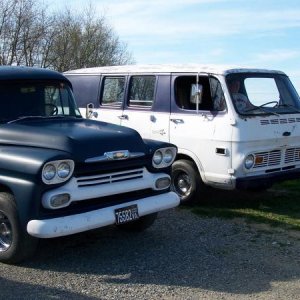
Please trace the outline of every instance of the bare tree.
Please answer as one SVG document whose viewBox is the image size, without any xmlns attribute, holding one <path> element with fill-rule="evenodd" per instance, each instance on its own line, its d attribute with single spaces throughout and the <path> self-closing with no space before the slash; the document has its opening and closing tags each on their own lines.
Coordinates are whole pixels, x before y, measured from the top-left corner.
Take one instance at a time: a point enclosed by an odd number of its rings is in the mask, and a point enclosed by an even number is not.
<svg viewBox="0 0 300 300">
<path fill-rule="evenodd" d="M 76 68 L 110 65 L 127 64 L 133 63 L 132 55 L 127 50 L 127 44 L 121 43 L 111 27 L 107 25 L 103 16 L 99 17 L 94 16 L 94 7 L 90 6 L 80 15 L 72 15 L 71 11 L 69 10 L 59 16 L 60 24 L 56 23 L 58 26 L 57 31 L 58 33 L 54 40 L 52 52 L 52 63 L 54 68 L 60 71 L 63 71 Z"/>
<path fill-rule="evenodd" d="M 58 14 L 47 14 L 47 7 L 36 1 L 32 0 L 0 0 L 1 9 L 0 14 L 0 65 L 9 65 L 13 64 L 20 65 L 45 67 L 63 71 L 70 69 L 93 66 L 112 65 L 133 63 L 132 55 L 127 49 L 127 45 L 121 42 L 112 28 L 107 24 L 104 16 L 97 17 L 94 12 L 95 10 L 91 4 L 80 14 L 74 14 L 67 8 L 62 12 Z"/>
</svg>

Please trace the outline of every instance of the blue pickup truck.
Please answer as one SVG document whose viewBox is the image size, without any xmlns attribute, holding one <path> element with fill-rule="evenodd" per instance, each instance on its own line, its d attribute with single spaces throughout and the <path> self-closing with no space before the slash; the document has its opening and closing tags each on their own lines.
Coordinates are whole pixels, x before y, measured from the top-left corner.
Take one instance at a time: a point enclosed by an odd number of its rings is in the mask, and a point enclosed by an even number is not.
<svg viewBox="0 0 300 300">
<path fill-rule="evenodd" d="M 142 139 L 135 130 L 107 123 L 84 119 L 80 114 L 73 96 L 71 83 L 60 73 L 44 69 L 21 67 L 0 67 L 0 229 L 0 262 L 17 263 L 27 258 L 34 253 L 39 239 L 64 236 L 114 224 L 126 230 L 140 231 L 145 229 L 153 223 L 159 211 L 179 206 L 179 197 L 170 190 L 170 170 L 178 149 L 172 144 Z"/>
</svg>

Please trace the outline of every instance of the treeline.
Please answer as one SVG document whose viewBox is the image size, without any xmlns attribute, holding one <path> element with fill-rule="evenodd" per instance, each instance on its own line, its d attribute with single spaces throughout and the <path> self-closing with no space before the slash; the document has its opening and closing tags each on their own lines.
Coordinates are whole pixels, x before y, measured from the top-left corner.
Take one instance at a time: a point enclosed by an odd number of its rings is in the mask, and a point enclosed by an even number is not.
<svg viewBox="0 0 300 300">
<path fill-rule="evenodd" d="M 61 72 L 72 69 L 86 67 L 126 64 L 134 63 L 131 53 L 127 49 L 127 45 L 121 41 L 114 31 L 112 27 L 108 25 L 104 16 L 96 16 L 94 7 L 90 4 L 79 12 L 73 13 L 70 8 L 66 8 L 62 11 L 56 12 L 45 5 L 41 2 L 32 0 L 0 0 L 0 65 L 19 65 L 34 66 L 54 69 Z"/>
</svg>

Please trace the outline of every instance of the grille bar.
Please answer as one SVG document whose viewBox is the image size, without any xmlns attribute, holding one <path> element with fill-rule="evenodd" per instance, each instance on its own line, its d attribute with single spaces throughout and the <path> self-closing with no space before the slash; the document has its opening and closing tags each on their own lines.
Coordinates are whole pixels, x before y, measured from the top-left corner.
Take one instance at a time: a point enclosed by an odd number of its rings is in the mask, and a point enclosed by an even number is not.
<svg viewBox="0 0 300 300">
<path fill-rule="evenodd" d="M 273 150 L 275 151 L 257 153 L 253 154 L 255 155 L 255 163 L 253 167 L 253 168 L 257 168 L 264 167 L 280 165 L 281 161 L 281 151 L 279 150 Z"/>
<path fill-rule="evenodd" d="M 272 119 L 266 119 L 260 120 L 260 124 L 263 125 L 274 125 L 281 124 L 296 123 L 300 122 L 300 118 L 296 117 L 298 118 L 288 118 Z"/>
<path fill-rule="evenodd" d="M 267 152 L 264 152 L 254 153 L 255 158 L 255 162 L 253 168 L 274 167 L 279 166 L 283 168 L 287 167 L 291 167 L 289 166 L 285 166 L 288 164 L 300 162 L 300 147 L 296 147 L 294 148 L 289 148 L 284 151 L 282 150 L 275 150 Z"/>
<path fill-rule="evenodd" d="M 96 185 L 110 184 L 116 182 L 131 180 L 139 178 L 143 178 L 143 169 L 133 169 L 135 170 L 130 170 L 105 174 L 89 176 L 84 176 L 76 178 L 78 187 L 82 187 Z"/>
<path fill-rule="evenodd" d="M 287 149 L 285 155 L 284 162 L 286 163 L 290 163 L 299 162 L 300 160 L 300 148 L 289 148 L 291 149 Z"/>
</svg>

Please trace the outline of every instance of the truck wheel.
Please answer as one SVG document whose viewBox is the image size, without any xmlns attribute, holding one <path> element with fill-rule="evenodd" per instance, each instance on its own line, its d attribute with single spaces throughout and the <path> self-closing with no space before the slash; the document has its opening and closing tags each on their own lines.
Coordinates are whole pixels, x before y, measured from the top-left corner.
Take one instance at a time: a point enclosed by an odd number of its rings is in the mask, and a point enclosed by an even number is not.
<svg viewBox="0 0 300 300">
<path fill-rule="evenodd" d="M 140 217 L 138 220 L 130 222 L 120 225 L 118 225 L 119 228 L 126 231 L 141 232 L 145 230 L 151 226 L 153 224 L 157 217 L 157 213 L 153 213 L 148 215 Z"/>
<path fill-rule="evenodd" d="M 14 198 L 10 193 L 0 192 L 0 261 L 6 263 L 17 263 L 32 255 L 36 248 L 37 244 L 37 239 L 30 236 L 21 228 L 15 203 Z"/>
<path fill-rule="evenodd" d="M 174 162 L 172 166 L 172 184 L 171 186 L 173 191 L 177 193 L 180 198 L 181 204 L 191 204 L 195 202 L 199 196 L 199 190 L 204 189 L 204 185 L 202 181 L 194 163 L 188 160 L 179 160 Z"/>
</svg>

